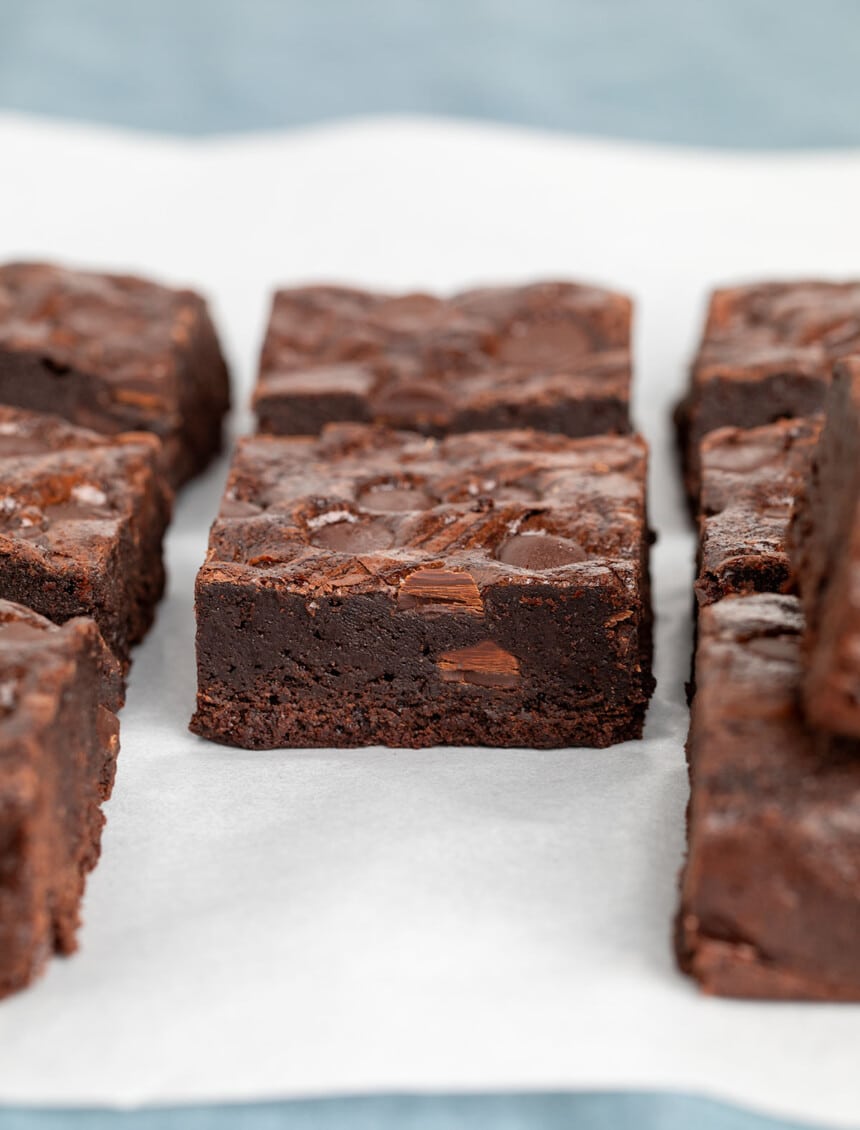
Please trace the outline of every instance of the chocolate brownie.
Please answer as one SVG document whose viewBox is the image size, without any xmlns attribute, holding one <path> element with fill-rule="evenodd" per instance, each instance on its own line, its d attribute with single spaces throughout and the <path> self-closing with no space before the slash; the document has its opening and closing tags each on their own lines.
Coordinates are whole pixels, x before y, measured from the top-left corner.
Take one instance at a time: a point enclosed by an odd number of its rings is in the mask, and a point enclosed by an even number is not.
<svg viewBox="0 0 860 1130">
<path fill-rule="evenodd" d="M 221 446 L 222 422 L 229 405 L 228 374 L 204 299 L 190 290 L 176 290 L 133 277 L 67 270 L 44 264 L 12 264 L 0 268 L 0 403 L 61 415 L 72 422 L 106 434 L 128 431 L 152 431 L 162 439 L 169 478 L 175 487 L 203 469 Z"/>
<path fill-rule="evenodd" d="M 127 665 L 130 646 L 141 639 L 149 627 L 164 586 L 162 538 L 170 516 L 171 494 L 160 468 L 160 443 L 148 433 L 105 436 L 69 424 L 59 418 L 0 406 L 0 597 L 27 605 L 57 623 L 83 614 L 93 616 L 114 653 Z"/>
<path fill-rule="evenodd" d="M 804 281 L 761 284 L 718 290 L 712 295 L 701 346 L 692 366 L 690 388 L 676 415 L 688 494 L 694 507 L 699 490 L 699 443 L 708 432 L 722 426 L 755 427 L 786 417 L 808 417 L 822 409 L 833 360 L 860 349 L 860 282 L 841 283 Z"/>
<path fill-rule="evenodd" d="M 725 599 L 700 610 L 696 687 L 688 746 L 691 783 L 688 856 L 682 879 L 677 941 L 680 966 L 708 992 L 726 996 L 777 999 L 860 1001 L 860 746 L 853 741 L 827 739 L 806 726 L 799 707 L 802 674 L 800 643 L 803 622 L 797 598 L 784 595 L 760 594 Z"/>
<path fill-rule="evenodd" d="M 474 744 L 490 746 L 604 746 L 640 736 L 651 690 L 651 626 L 645 498 L 646 446 L 638 436 L 573 439 L 528 431 L 475 432 L 439 440 L 367 426 L 342 424 L 327 427 L 320 438 L 255 437 L 240 442 L 197 586 L 198 707 L 191 728 L 204 737 L 244 747 Z"/>
<path fill-rule="evenodd" d="M 810 721 L 828 731 L 860 738 L 860 595 L 856 579 L 860 570 L 860 356 L 837 366 L 827 401 L 825 427 L 798 501 L 788 542 L 807 621 L 804 645 L 807 666 L 803 696 Z"/>
<path fill-rule="evenodd" d="M 701 483 L 698 572 L 695 588 L 699 604 L 709 604 L 727 595 L 757 592 L 781 592 L 791 588 L 791 572 L 786 545 L 787 531 L 795 499 L 820 432 L 820 418 L 782 420 L 753 429 L 725 428 L 709 433 L 701 443 Z"/>
<path fill-rule="evenodd" d="M 394 296 L 328 286 L 281 290 L 276 295 L 262 353 L 255 403 L 260 431 L 281 434 L 317 434 L 327 422 L 375 422 L 435 435 L 474 430 L 529 427 L 573 436 L 629 432 L 631 301 L 607 290 L 567 283 L 542 283 L 528 286 L 473 290 L 446 300 L 424 294 Z"/>
<path fill-rule="evenodd" d="M 98 860 L 104 818 L 99 807 L 111 793 L 118 747 L 117 711 L 122 687 L 119 669 L 91 619 L 74 619 L 59 628 L 28 609 L 0 599 L 0 998 L 21 988 L 38 976 L 52 953 L 74 952 L 85 878 Z"/>
</svg>

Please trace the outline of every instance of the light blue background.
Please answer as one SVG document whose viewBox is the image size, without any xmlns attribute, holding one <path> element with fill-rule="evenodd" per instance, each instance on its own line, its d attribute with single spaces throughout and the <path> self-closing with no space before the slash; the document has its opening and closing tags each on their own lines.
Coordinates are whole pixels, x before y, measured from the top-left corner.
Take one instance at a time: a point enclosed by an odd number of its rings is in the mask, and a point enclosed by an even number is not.
<svg viewBox="0 0 860 1130">
<path fill-rule="evenodd" d="M 751 147 L 860 145 L 860 4 L 855 0 L 0 0 L 0 106 L 188 134 L 285 127 L 338 117 L 385 112 L 414 112 L 462 115 L 600 135 L 694 144 Z"/>
<path fill-rule="evenodd" d="M 721 147 L 774 148 L 860 146 L 860 0 L 340 0 L 0 0 L 0 108 L 190 135 L 289 127 L 349 116 L 398 112 L 458 115 L 610 137 Z M 439 1097 L 385 1097 L 130 1113 L 0 1110 L 0 1130 L 245 1130 L 594 1130 L 786 1130 L 790 1126 L 700 1098 L 642 1094 Z"/>
</svg>

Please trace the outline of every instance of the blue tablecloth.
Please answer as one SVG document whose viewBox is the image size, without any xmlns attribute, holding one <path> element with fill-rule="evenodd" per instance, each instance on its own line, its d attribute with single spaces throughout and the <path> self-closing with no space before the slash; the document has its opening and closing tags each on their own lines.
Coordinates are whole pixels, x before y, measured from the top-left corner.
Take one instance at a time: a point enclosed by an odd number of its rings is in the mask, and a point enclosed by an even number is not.
<svg viewBox="0 0 860 1130">
<path fill-rule="evenodd" d="M 403 112 L 463 115 L 591 134 L 687 144 L 756 147 L 860 145 L 860 5 L 854 0 L 733 0 L 707 4 L 676 0 L 327 0 L 152 0 L 123 4 L 112 0 L 0 0 L 0 107 L 190 134 L 290 126 L 350 115 Z"/>
</svg>

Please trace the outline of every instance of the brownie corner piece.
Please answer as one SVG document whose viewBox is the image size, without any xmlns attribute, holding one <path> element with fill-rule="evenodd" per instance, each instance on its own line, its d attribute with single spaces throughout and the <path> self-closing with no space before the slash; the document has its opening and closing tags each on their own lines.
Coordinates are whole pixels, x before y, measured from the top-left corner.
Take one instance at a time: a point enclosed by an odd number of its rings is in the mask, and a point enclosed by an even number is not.
<svg viewBox="0 0 860 1130">
<path fill-rule="evenodd" d="M 726 598 L 700 610 L 696 664 L 697 686 L 692 708 L 688 748 L 691 789 L 688 823 L 688 854 L 681 881 L 681 904 L 675 927 L 679 965 L 709 994 L 768 999 L 860 1001 L 860 829 L 856 817 L 860 796 L 860 759 L 856 743 L 828 741 L 806 726 L 799 707 L 802 616 L 797 598 L 775 593 Z"/>
<path fill-rule="evenodd" d="M 797 502 L 789 534 L 789 548 L 806 619 L 804 697 L 806 712 L 811 722 L 826 731 L 860 739 L 860 598 L 855 577 L 860 566 L 860 355 L 837 363 L 827 398 L 824 427 Z"/>
<path fill-rule="evenodd" d="M 52 952 L 67 954 L 75 951 L 85 877 L 98 861 L 104 818 L 100 808 L 112 790 L 118 745 L 117 711 L 123 694 L 119 667 L 91 619 L 76 619 L 58 627 L 24 607 L 0 599 L 0 998 L 25 987 L 41 973 Z"/>
<path fill-rule="evenodd" d="M 675 415 L 688 497 L 694 507 L 699 491 L 699 444 L 709 431 L 726 426 L 749 428 L 771 423 L 781 418 L 813 416 L 822 410 L 833 360 L 860 349 L 860 282 L 787 281 L 760 283 L 716 290 L 711 297 L 701 344 L 692 363 L 688 390 Z"/>
<path fill-rule="evenodd" d="M 476 289 L 445 299 L 425 294 L 390 295 L 333 286 L 310 286 L 276 291 L 262 353 L 254 402 L 260 432 L 286 435 L 317 434 L 325 424 L 339 421 L 373 422 L 434 435 L 468 431 L 529 427 L 573 436 L 629 432 L 631 301 L 626 296 L 600 288 L 567 282 L 543 282 L 529 285 Z"/>
<path fill-rule="evenodd" d="M 699 503 L 699 548 L 695 588 L 698 604 L 708 604 L 729 595 L 789 591 L 793 584 L 786 541 L 793 508 L 820 433 L 820 417 L 808 419 L 784 419 L 755 428 L 720 428 L 707 434 L 701 444 L 701 489 Z"/>
<path fill-rule="evenodd" d="M 638 436 L 576 440 L 524 431 L 469 433 L 438 440 L 359 425 L 336 425 L 317 438 L 254 437 L 240 442 L 196 590 L 198 703 L 191 730 L 207 738 L 250 748 L 374 745 L 603 746 L 640 736 L 651 690 L 651 623 L 645 495 L 646 448 Z"/>
<path fill-rule="evenodd" d="M 223 419 L 229 407 L 229 378 L 221 349 L 205 300 L 192 290 L 171 288 L 136 277 L 67 269 L 44 263 L 13 263 L 0 267 L 0 403 L 61 415 L 72 422 L 106 434 L 129 431 L 151 431 L 161 438 L 167 474 L 175 487 L 201 471 L 221 448 Z"/>
<path fill-rule="evenodd" d="M 131 646 L 141 640 L 150 626 L 165 583 L 162 543 L 172 507 L 172 494 L 162 473 L 159 440 L 147 433 L 132 433 L 108 436 L 72 425 L 60 418 L 9 407 L 0 407 L 0 597 L 24 604 L 57 623 L 79 616 L 93 616 L 109 646 L 127 668 Z"/>
</svg>

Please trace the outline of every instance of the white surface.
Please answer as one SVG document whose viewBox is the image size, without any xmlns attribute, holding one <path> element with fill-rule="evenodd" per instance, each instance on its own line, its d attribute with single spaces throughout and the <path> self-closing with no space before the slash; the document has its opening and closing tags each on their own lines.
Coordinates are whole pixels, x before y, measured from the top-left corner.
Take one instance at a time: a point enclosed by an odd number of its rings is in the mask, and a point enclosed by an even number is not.
<svg viewBox="0 0 860 1130">
<path fill-rule="evenodd" d="M 438 123 L 376 122 L 279 137 L 203 143 L 161 142 L 0 118 L 0 257 L 39 255 L 137 270 L 199 285 L 211 294 L 238 373 L 237 399 L 244 405 L 272 284 L 322 278 L 385 286 L 438 288 L 555 275 L 588 278 L 631 290 L 639 301 L 637 416 L 654 447 L 652 510 L 662 540 L 655 554 L 659 683 L 644 742 L 604 751 L 240 752 L 205 744 L 185 732 L 194 694 L 192 584 L 223 479 L 223 464 L 183 496 L 170 541 L 171 588 L 154 632 L 137 656 L 122 732 L 123 750 L 100 866 L 90 881 L 80 955 L 54 964 L 40 985 L 0 1006 L 0 1101 L 139 1103 L 396 1089 L 665 1088 L 700 1092 L 780 1114 L 843 1125 L 860 1122 L 860 1007 L 748 1005 L 702 998 L 675 970 L 669 946 L 685 799 L 683 683 L 689 664 L 690 552 L 670 449 L 668 413 L 697 333 L 704 293 L 713 282 L 771 274 L 860 274 L 860 155 L 738 158 L 613 145 Z"/>
</svg>

